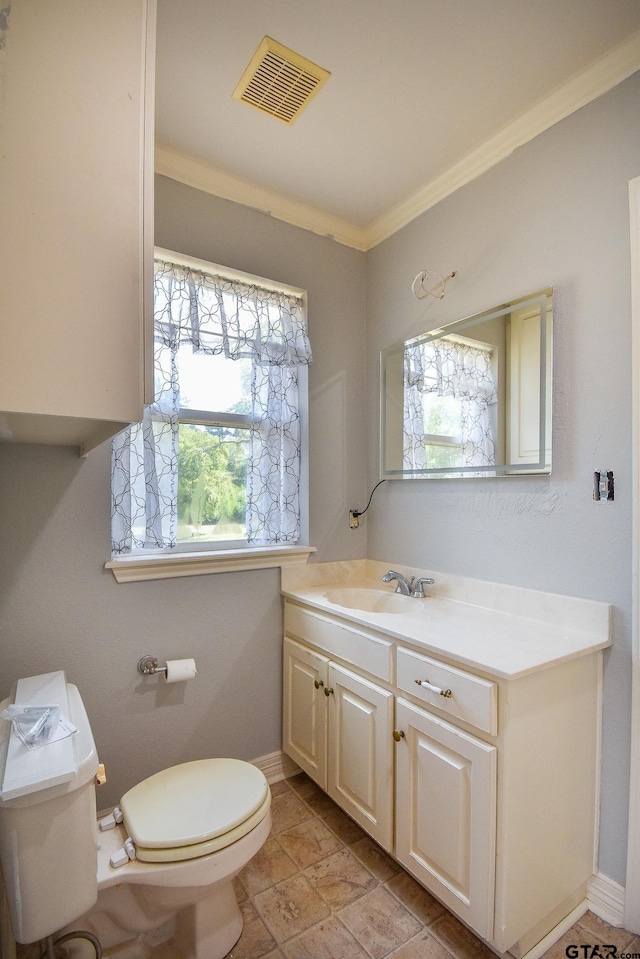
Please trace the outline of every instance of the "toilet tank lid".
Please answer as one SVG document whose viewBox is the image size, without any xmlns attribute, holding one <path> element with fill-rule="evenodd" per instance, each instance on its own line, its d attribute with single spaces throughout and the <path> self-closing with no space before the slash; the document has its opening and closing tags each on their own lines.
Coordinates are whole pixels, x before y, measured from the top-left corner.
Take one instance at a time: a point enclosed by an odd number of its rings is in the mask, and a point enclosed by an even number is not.
<svg viewBox="0 0 640 959">
<path fill-rule="evenodd" d="M 65 739 L 29 749 L 23 744 L 8 721 L 0 719 L 0 804 L 26 805 L 47 800 L 81 787 L 94 778 L 98 767 L 97 755 L 87 715 L 77 688 L 67 682 L 64 670 L 18 680 L 13 697 L 0 704 L 0 711 L 12 702 L 19 705 L 59 705 L 62 713 L 77 727 L 78 732 Z"/>
<path fill-rule="evenodd" d="M 228 832 L 247 820 L 263 804 L 269 789 L 265 776 L 256 766 L 244 761 L 226 758 L 188 762 L 163 770 L 136 785 L 123 796 L 120 803 L 127 831 L 137 845 L 152 848 L 168 848 L 191 845 L 207 841 Z"/>
</svg>

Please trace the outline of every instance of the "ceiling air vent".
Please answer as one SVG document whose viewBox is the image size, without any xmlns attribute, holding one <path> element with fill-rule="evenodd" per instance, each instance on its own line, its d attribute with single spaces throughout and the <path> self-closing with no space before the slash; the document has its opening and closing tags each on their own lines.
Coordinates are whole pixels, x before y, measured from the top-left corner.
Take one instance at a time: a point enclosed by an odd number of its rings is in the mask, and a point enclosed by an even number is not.
<svg viewBox="0 0 640 959">
<path fill-rule="evenodd" d="M 293 123 L 330 75 L 330 73 L 269 37 L 264 37 L 234 92 L 232 96 L 288 124 Z"/>
</svg>

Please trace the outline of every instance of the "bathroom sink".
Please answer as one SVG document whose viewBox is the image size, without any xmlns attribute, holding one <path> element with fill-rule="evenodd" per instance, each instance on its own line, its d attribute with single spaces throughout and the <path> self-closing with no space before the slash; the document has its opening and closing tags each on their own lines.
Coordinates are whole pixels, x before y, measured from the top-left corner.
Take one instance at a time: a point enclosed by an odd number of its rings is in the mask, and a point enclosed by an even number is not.
<svg viewBox="0 0 640 959">
<path fill-rule="evenodd" d="M 387 590 L 363 587 L 337 587 L 328 590 L 325 594 L 326 599 L 332 604 L 350 609 L 376 613 L 389 613 L 394 614 L 409 613 L 418 607 L 420 600 Z"/>
</svg>

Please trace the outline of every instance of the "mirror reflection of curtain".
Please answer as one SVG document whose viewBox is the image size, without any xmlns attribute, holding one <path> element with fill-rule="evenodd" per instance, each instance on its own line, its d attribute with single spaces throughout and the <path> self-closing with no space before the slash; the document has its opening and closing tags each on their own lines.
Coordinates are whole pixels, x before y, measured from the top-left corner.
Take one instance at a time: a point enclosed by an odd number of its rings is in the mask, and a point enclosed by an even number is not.
<svg viewBox="0 0 640 959">
<path fill-rule="evenodd" d="M 451 397 L 459 401 L 460 414 L 459 433 L 459 454 L 455 465 L 464 467 L 489 466 L 495 464 L 495 447 L 491 427 L 489 406 L 497 402 L 496 387 L 491 367 L 491 350 L 444 338 L 408 346 L 404 353 L 403 468 L 418 472 L 429 467 L 429 444 L 425 442 L 425 434 L 434 432 L 425 428 L 425 396 Z"/>
</svg>

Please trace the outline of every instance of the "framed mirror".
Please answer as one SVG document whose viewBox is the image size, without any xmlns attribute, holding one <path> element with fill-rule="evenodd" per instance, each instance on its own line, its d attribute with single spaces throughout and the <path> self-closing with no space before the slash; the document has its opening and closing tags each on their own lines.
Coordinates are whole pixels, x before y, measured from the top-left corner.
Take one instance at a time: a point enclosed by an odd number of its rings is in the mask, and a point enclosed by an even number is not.
<svg viewBox="0 0 640 959">
<path fill-rule="evenodd" d="M 381 479 L 502 477 L 551 472 L 552 307 L 552 290 L 548 288 L 420 335 L 381 352 Z"/>
</svg>

